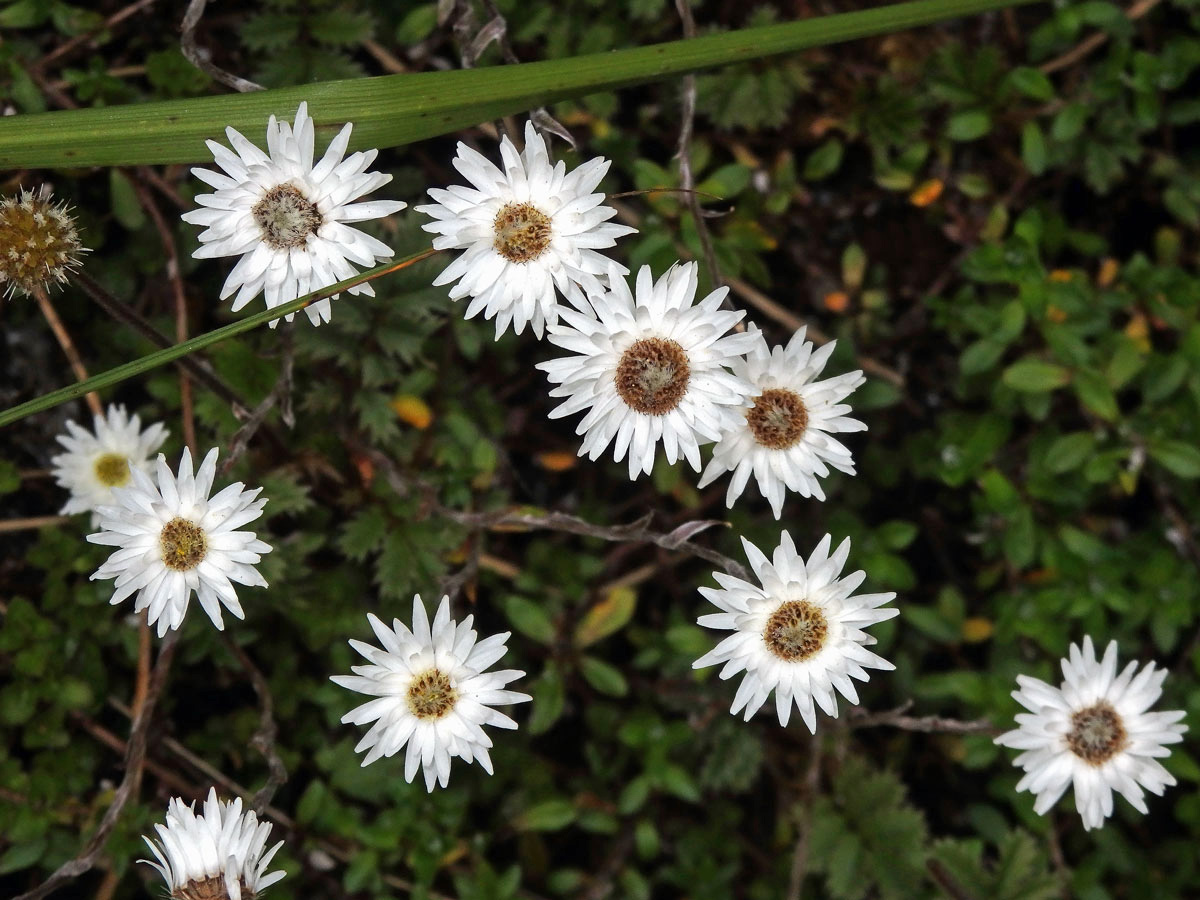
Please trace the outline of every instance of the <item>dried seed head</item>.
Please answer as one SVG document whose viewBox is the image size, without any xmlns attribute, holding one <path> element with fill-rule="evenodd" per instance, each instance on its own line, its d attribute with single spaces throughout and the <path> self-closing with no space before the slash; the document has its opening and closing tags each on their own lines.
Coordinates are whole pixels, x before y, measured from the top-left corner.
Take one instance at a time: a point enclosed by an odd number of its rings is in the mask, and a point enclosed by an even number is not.
<svg viewBox="0 0 1200 900">
<path fill-rule="evenodd" d="M 80 263 L 79 255 L 87 251 L 80 243 L 73 219 L 65 202 L 53 203 L 49 186 L 43 185 L 35 191 L 22 190 L 19 196 L 0 199 L 0 283 L 6 297 L 17 293 L 31 294 L 37 289 L 44 289 L 52 283 L 63 284 Z"/>
</svg>

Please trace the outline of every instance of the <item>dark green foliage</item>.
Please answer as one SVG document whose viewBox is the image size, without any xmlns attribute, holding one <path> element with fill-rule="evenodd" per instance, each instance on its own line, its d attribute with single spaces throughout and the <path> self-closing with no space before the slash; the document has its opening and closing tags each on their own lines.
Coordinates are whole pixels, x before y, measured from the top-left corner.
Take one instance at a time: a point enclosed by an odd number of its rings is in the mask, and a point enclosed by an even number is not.
<svg viewBox="0 0 1200 900">
<path fill-rule="evenodd" d="M 152 730 L 147 775 L 102 856 L 119 900 L 162 893 L 139 857 L 170 796 L 202 796 L 217 773 L 254 793 L 266 780 L 254 687 L 226 641 L 236 641 L 268 679 L 288 780 L 273 800 L 286 877 L 267 897 L 352 900 L 437 894 L 467 900 L 591 897 L 771 900 L 787 894 L 798 842 L 805 839 L 804 898 L 1185 898 L 1200 895 L 1200 770 L 1194 738 L 1174 747 L 1165 764 L 1179 781 L 1141 817 L 1120 798 L 1105 829 L 1084 833 L 1069 793 L 1046 818 L 1035 816 L 1011 757 L 985 734 L 927 733 L 866 724 L 843 702 L 840 718 L 780 729 L 768 708 L 748 724 L 727 713 L 738 682 L 690 666 L 717 638 L 695 624 L 714 566 L 683 553 L 538 529 L 474 528 L 461 516 L 519 506 L 616 526 L 652 510 L 662 531 L 695 519 L 727 519 L 695 540 L 740 559 L 740 534 L 769 550 L 786 527 L 806 553 L 825 532 L 852 538 L 851 567 L 867 570 L 866 590 L 897 590 L 900 617 L 872 629 L 878 652 L 897 666 L 858 686 L 863 707 L 1011 725 L 1018 672 L 1054 681 L 1070 641 L 1117 639 L 1122 661 L 1154 659 L 1171 670 L 1159 707 L 1200 715 L 1196 526 L 1200 483 L 1200 170 L 1195 148 L 1200 26 L 1189 4 L 1161 4 L 1133 23 L 1111 3 L 1073 2 L 973 20 L 700 75 L 690 162 L 719 268 L 749 317 L 780 343 L 797 317 L 839 340 L 828 374 L 867 367 L 868 382 L 850 400 L 870 431 L 846 436 L 859 474 L 826 479 L 827 502 L 790 498 L 778 523 L 753 487 L 728 511 L 722 481 L 701 492 L 688 468 L 661 466 L 632 485 L 620 465 L 574 461 L 576 419 L 549 421 L 545 379 L 532 365 L 558 352 L 526 335 L 501 339 L 430 283 L 447 254 L 373 282 L 377 297 L 341 296 L 330 324 L 313 329 L 305 317 L 215 347 L 204 356 L 248 411 L 276 390 L 291 353 L 292 382 L 226 478 L 264 487 L 267 588 L 238 591 L 248 616 L 219 635 L 194 607 Z M 100 820 L 120 779 L 139 652 L 130 603 L 110 607 L 111 583 L 88 580 L 106 555 L 84 517 L 0 536 L 0 895 L 18 895 L 75 854 Z M 448 791 L 404 783 L 402 756 L 360 767 L 359 729 L 339 722 L 362 699 L 327 680 L 362 662 L 345 641 L 372 639 L 366 613 L 408 621 L 414 592 L 433 602 L 446 589 L 483 634 L 512 631 L 503 666 L 525 670 L 518 732 L 493 730 L 495 776 L 455 763 Z M 356 0 L 278 0 L 256 5 L 211 4 L 197 36 L 221 67 L 269 85 L 383 73 L 379 48 L 413 72 L 458 65 L 458 49 L 435 4 Z M 91 106 L 219 91 L 178 52 L 176 8 L 156 3 L 134 23 L 100 31 L 41 73 L 35 64 L 67 39 L 96 27 L 124 4 L 20 0 L 0 6 L 0 99 L 24 114 L 70 102 Z M 48 180 L 78 211 L 90 275 L 171 335 L 176 313 L 161 237 L 136 188 L 147 184 L 178 246 L 192 335 L 237 317 L 217 297 L 231 261 L 192 260 L 197 230 L 177 221 L 199 184 L 180 167 L 158 171 L 165 193 L 136 171 L 21 173 L 21 184 Z M 619 243 L 620 261 L 656 270 L 700 253 L 700 235 L 678 186 L 678 84 L 564 101 L 551 110 L 579 139 L 578 153 L 554 144 L 569 167 L 598 154 L 614 161 L 603 190 L 642 192 L 617 201 L 640 233 Z M 592 0 L 567 6 L 501 0 L 513 49 L 525 61 L 600 51 L 679 36 L 675 5 L 657 0 Z M 64 499 L 44 473 L 66 417 L 87 418 L 81 403 L 0 433 L 0 502 L 5 520 L 53 515 Z M 70 378 L 34 303 L 0 301 L 0 398 L 9 406 Z M 52 298 L 92 373 L 148 352 L 150 345 L 69 287 Z M 376 195 L 419 204 L 428 186 L 458 182 L 449 139 L 383 152 L 375 165 L 395 178 Z M 168 367 L 104 395 L 170 427 L 170 460 L 183 448 L 180 373 Z M 199 444 L 228 450 L 247 415 L 194 381 L 191 386 Z M 795 15 L 786 3 L 753 9 L 705 2 L 693 8 L 701 32 Z M 365 226 L 403 256 L 429 244 L 413 211 Z M 93 870 L 58 896 L 97 896 L 105 874 Z M 1070 65 L 1043 68 L 1098 32 L 1107 38 Z M 495 158 L 488 133 L 474 129 L 460 136 Z M 494 42 L 479 65 L 503 60 Z"/>
</svg>

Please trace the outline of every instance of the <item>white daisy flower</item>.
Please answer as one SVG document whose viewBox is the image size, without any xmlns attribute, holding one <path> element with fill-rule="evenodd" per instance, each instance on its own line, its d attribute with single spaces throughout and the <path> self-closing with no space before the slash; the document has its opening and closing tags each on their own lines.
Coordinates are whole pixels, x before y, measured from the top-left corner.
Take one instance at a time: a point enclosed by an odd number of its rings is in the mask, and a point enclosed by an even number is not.
<svg viewBox="0 0 1200 900">
<path fill-rule="evenodd" d="M 700 468 L 699 444 L 714 441 L 737 424 L 753 386 L 726 369 L 757 340 L 753 333 L 726 334 L 746 313 L 720 308 L 729 289 L 721 287 L 696 304 L 697 264 L 676 264 L 655 283 L 647 266 L 643 266 L 636 279 L 636 300 L 617 267 L 610 268 L 610 288 L 606 293 L 588 295 L 588 313 L 561 307 L 564 324 L 549 328 L 549 341 L 577 354 L 537 364 L 557 386 L 549 395 L 569 398 L 550 413 L 551 419 L 589 410 L 575 431 L 585 436 L 578 454 L 596 460 L 612 442 L 618 463 L 627 455 L 630 479 L 652 471 L 657 446 L 661 442 L 669 464 L 685 457 L 697 472 Z"/>
<path fill-rule="evenodd" d="M 457 186 L 428 191 L 435 203 L 415 208 L 436 220 L 422 227 L 437 236 L 432 245 L 437 249 L 464 249 L 463 253 L 436 277 L 434 286 L 458 281 L 449 294 L 452 299 L 472 298 L 465 315 L 469 319 L 482 311 L 487 319 L 495 318 L 497 340 L 511 324 L 518 335 L 528 322 L 539 339 L 546 324 L 557 323 L 556 291 L 578 303 L 581 288 L 598 291 L 610 262 L 596 250 L 613 247 L 617 239 L 637 229 L 609 222 L 617 211 L 603 204 L 606 195 L 593 192 L 611 165 L 607 159 L 593 158 L 567 174 L 564 162 L 550 163 L 546 144 L 531 122 L 526 124 L 524 152 L 520 154 L 506 135 L 500 143 L 503 171 L 482 155 L 460 142 L 453 165 L 474 187 Z"/>
<path fill-rule="evenodd" d="M 851 546 L 847 537 L 830 557 L 831 536 L 826 534 L 806 562 L 797 552 L 790 536 L 785 530 L 771 561 L 744 537 L 742 543 L 760 587 L 724 573 L 713 573 L 721 588 L 699 588 L 703 596 L 723 611 L 698 618 L 699 626 L 735 631 L 692 665 L 695 669 L 723 663 L 722 680 L 746 671 L 730 710 L 734 715 L 744 708 L 747 722 L 775 690 L 776 710 L 780 724 L 787 726 L 794 701 L 811 733 L 817 729 L 814 702 L 831 717 L 839 715 L 835 690 L 855 705 L 859 702 L 852 678 L 868 681 L 867 668 L 893 670 L 894 665 L 865 648 L 876 641 L 862 630 L 899 614 L 896 608 L 878 608 L 896 598 L 893 592 L 851 596 L 866 576 L 862 570 L 841 577 Z"/>
<path fill-rule="evenodd" d="M 268 586 L 254 566 L 272 548 L 250 531 L 235 530 L 260 517 L 267 499 L 255 499 L 262 488 L 246 491 L 240 481 L 209 497 L 216 471 L 217 448 L 210 450 L 194 477 L 190 451 L 185 447 L 176 478 L 160 453 L 156 463 L 157 485 L 141 470 L 132 469 L 132 485 L 114 491 L 115 505 L 98 507 L 101 531 L 87 537 L 90 542 L 120 548 L 91 576 L 92 580 L 116 578 L 111 603 L 115 605 L 136 592 L 135 613 L 148 608 L 148 624 L 158 623 L 158 637 L 181 626 L 193 592 L 218 630 L 223 630 L 221 604 L 240 620 L 245 617 L 231 582 L 249 586 Z"/>
<path fill-rule="evenodd" d="M 818 478 L 828 476 L 830 466 L 848 474 L 856 473 L 851 452 L 830 434 L 866 430 L 864 422 L 846 416 L 852 408 L 841 401 L 866 381 L 860 370 L 817 381 L 836 344 L 834 340 L 817 349 L 805 338 L 806 328 L 798 329 L 787 345 L 769 348 L 758 329 L 750 327 L 758 339 L 745 357 L 734 360 L 732 372 L 754 385 L 753 403 L 734 428 L 722 435 L 697 486 L 704 487 L 726 472 L 733 471 L 725 500 L 729 508 L 744 490 L 751 474 L 755 476 L 761 494 L 768 499 L 777 520 L 782 514 L 785 489 L 822 500 L 826 499 Z"/>
<path fill-rule="evenodd" d="M 352 639 L 349 644 L 372 664 L 352 667 L 353 676 L 331 676 L 331 680 L 346 688 L 377 698 L 349 712 L 340 721 L 358 725 L 375 722 L 354 750 L 369 750 L 361 765 L 365 766 L 384 756 L 392 756 L 407 745 L 404 776 L 411 783 L 419 766 L 423 768 L 427 790 L 432 792 L 435 782 L 447 786 L 452 756 L 477 762 L 490 775 L 493 771 L 488 751 L 493 743 L 481 726 L 516 729 L 516 721 L 490 707 L 529 701 L 531 696 L 503 688 L 526 673 L 516 670 L 484 671 L 504 655 L 508 632 L 479 640 L 472 627 L 473 615 L 456 624 L 450 617 L 449 597 L 443 597 L 431 627 L 421 597 L 414 596 L 412 631 L 395 618 L 391 629 L 371 613 L 367 617 L 383 649 Z"/>
<path fill-rule="evenodd" d="M 1187 725 L 1180 724 L 1184 711 L 1149 712 L 1149 708 L 1159 699 L 1167 672 L 1151 662 L 1139 671 L 1138 662 L 1132 661 L 1117 675 L 1117 642 L 1110 642 L 1102 660 L 1097 661 L 1091 637 L 1083 638 L 1082 651 L 1073 643 L 1061 665 L 1064 681 L 1058 688 L 1033 677 L 1018 675 L 1019 689 L 1011 695 L 1030 712 L 1016 715 L 1017 728 L 994 739 L 997 744 L 1024 751 L 1013 762 L 1026 772 L 1016 789 L 1037 794 L 1034 811 L 1043 816 L 1071 785 L 1085 830 L 1102 827 L 1113 811 L 1113 790 L 1123 795 L 1140 813 L 1147 813 L 1142 787 L 1159 796 L 1177 780 L 1155 759 L 1171 755 L 1165 745 L 1180 742 Z"/>
<path fill-rule="evenodd" d="M 265 870 L 284 841 L 263 852 L 272 827 L 270 822 L 259 822 L 255 811 L 242 812 L 241 798 L 229 803 L 217 800 L 215 789 L 211 788 L 200 816 L 195 815 L 195 801 L 187 806 L 181 798 L 170 799 L 165 825 L 155 824 L 158 842 L 147 836 L 142 836 L 158 860 L 138 860 L 154 867 L 164 878 L 170 897 L 176 900 L 253 900 L 266 888 L 283 878 L 286 873 L 280 870 L 266 875 Z"/>
<path fill-rule="evenodd" d="M 123 487 L 131 481 L 131 470 L 149 471 L 149 455 L 159 448 L 169 433 L 162 423 L 154 423 L 143 431 L 138 415 L 128 416 L 124 406 L 114 404 L 109 406 L 105 415 L 93 417 L 93 432 L 89 432 L 70 419 L 66 424 L 67 434 L 55 438 L 68 451 L 52 457 L 52 473 L 57 484 L 70 492 L 70 497 L 60 512 L 68 515 L 96 510 L 98 506 L 113 503 L 113 488 Z M 93 525 L 99 521 L 93 513 Z"/>
<path fill-rule="evenodd" d="M 192 173 L 216 191 L 195 197 L 202 208 L 182 214 L 183 221 L 204 227 L 194 258 L 241 256 L 224 283 L 221 300 L 238 291 L 231 308 L 237 312 L 261 292 L 269 309 L 358 274 L 353 264 L 369 268 L 393 256 L 388 245 L 347 224 L 390 215 L 407 207 L 404 202 L 385 200 L 353 202 L 391 181 L 392 175 L 366 171 L 379 151 L 356 152 L 343 159 L 353 125 L 347 122 L 331 143 L 320 162 L 314 166 L 314 124 L 303 101 L 296 112 L 294 127 L 271 116 L 266 131 L 267 154 L 229 126 L 225 131 L 234 152 L 214 141 L 205 142 L 224 174 L 194 167 Z M 314 326 L 331 319 L 329 297 L 305 308 Z M 375 296 L 370 283 L 349 288 L 349 293 Z"/>
</svg>

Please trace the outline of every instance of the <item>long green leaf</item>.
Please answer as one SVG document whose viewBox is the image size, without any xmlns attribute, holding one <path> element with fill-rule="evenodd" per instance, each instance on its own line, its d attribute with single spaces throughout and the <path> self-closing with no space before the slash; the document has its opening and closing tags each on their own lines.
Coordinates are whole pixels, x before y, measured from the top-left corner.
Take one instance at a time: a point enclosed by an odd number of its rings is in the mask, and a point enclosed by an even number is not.
<svg viewBox="0 0 1200 900">
<path fill-rule="evenodd" d="M 0 427 L 82 396 L 90 392 L 104 389 L 269 322 L 299 311 L 320 299 L 329 297 L 394 270 L 402 269 L 432 255 L 437 251 L 426 249 L 399 260 L 382 264 L 343 281 L 276 307 L 264 310 L 212 331 L 113 368 L 107 371 L 0 412 Z"/>
<path fill-rule="evenodd" d="M 203 141 L 220 136 L 227 124 L 257 139 L 269 114 L 290 118 L 299 102 L 307 99 L 321 138 L 327 141 L 345 121 L 355 122 L 353 146 L 396 147 L 560 100 L 663 79 L 704 68 L 772 56 L 912 27 L 1026 2 L 1032 0 L 916 0 L 872 9 L 710 35 L 687 40 L 573 58 L 480 69 L 398 75 L 318 83 L 243 94 L 24 115 L 0 118 L 0 170 L 29 167 L 70 167 L 198 162 L 211 159 Z"/>
</svg>

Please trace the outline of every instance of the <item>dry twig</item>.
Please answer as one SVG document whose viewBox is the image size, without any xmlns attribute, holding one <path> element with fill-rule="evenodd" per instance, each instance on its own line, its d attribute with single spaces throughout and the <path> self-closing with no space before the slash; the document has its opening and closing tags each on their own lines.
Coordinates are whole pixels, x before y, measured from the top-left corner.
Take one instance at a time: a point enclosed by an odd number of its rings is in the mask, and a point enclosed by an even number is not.
<svg viewBox="0 0 1200 900">
<path fill-rule="evenodd" d="M 722 282 L 706 220 L 700 206 L 690 159 L 697 95 L 696 75 L 688 74 L 682 78 L 681 123 L 676 155 L 679 161 L 680 179 L 681 188 L 693 219 L 713 290 L 719 287 Z M 696 37 L 696 27 L 689 0 L 675 0 L 675 5 L 683 26 L 683 35 L 686 40 Z"/>
<path fill-rule="evenodd" d="M 213 63 L 208 49 L 198 45 L 195 32 L 204 13 L 208 0 L 190 0 L 181 25 L 181 50 L 185 57 L 194 65 L 221 83 L 239 92 L 263 90 L 261 85 L 226 71 Z"/>
<path fill-rule="evenodd" d="M 85 381 L 89 376 L 76 347 L 54 307 L 45 288 L 36 285 L 32 292 L 43 315 L 55 336 L 69 363 L 77 381 Z M 103 409 L 98 395 L 95 391 L 85 394 L 86 403 L 95 416 L 103 416 Z"/>
<path fill-rule="evenodd" d="M 819 791 L 822 754 L 819 740 L 814 734 L 809 740 L 810 754 L 809 764 L 804 781 L 804 794 L 801 802 L 800 819 L 798 826 L 798 836 L 794 847 L 787 896 L 787 900 L 800 900 L 807 869 L 807 863 L 812 827 L 812 810 Z"/>
<path fill-rule="evenodd" d="M 249 744 L 262 754 L 268 765 L 268 778 L 264 785 L 254 796 L 252 804 L 257 814 L 263 815 L 278 788 L 287 781 L 288 773 L 276 747 L 277 728 L 273 715 L 273 700 L 267 680 L 243 649 L 226 634 L 225 643 L 247 673 L 259 702 L 260 712 L 260 724 Z"/>
<path fill-rule="evenodd" d="M 1106 43 L 1111 36 L 1108 32 L 1102 31 L 1093 34 L 1065 53 L 1043 64 L 1039 68 L 1043 73 L 1048 74 L 1072 66 Z M 1125 17 L 1132 22 L 1144 16 L 1159 4 L 1162 0 L 1140 0 L 1125 10 Z"/>
<path fill-rule="evenodd" d="M 15 900 L 40 900 L 94 867 L 98 856 L 102 851 L 126 804 L 138 791 L 146 761 L 147 742 L 150 724 L 157 700 L 165 684 L 177 644 L 179 633 L 173 630 L 163 641 L 151 678 L 148 693 L 140 711 L 133 719 L 125 756 L 125 775 L 95 832 L 78 855 L 61 866 L 44 882 L 32 890 L 19 896 Z"/>
<path fill-rule="evenodd" d="M 876 713 L 871 713 L 860 707 L 851 708 L 848 718 L 849 728 L 880 727 L 890 727 L 912 732 L 958 734 L 963 735 L 972 734 L 995 735 L 1002 733 L 1004 729 L 998 728 L 988 719 L 964 720 L 951 719 L 937 716 L 914 717 L 906 714 L 914 702 L 910 700 L 895 709 Z"/>
</svg>

